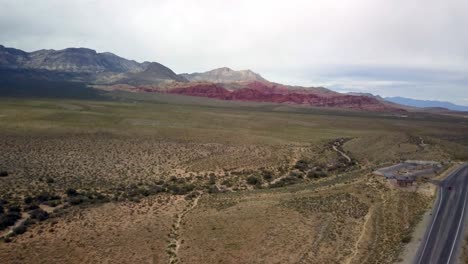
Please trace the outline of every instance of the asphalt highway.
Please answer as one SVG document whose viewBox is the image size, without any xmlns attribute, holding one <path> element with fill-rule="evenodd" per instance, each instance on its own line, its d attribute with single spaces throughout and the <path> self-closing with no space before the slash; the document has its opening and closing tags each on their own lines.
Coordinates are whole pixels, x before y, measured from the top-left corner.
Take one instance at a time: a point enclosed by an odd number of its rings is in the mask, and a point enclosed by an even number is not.
<svg viewBox="0 0 468 264">
<path fill-rule="evenodd" d="M 468 180 L 468 164 L 465 164 L 455 171 L 440 183 L 440 187 L 438 192 L 438 196 L 432 218 L 418 252 L 415 263 L 420 264 L 449 264 L 456 263 L 460 250 L 463 238 L 463 227 L 466 221 Z"/>
</svg>

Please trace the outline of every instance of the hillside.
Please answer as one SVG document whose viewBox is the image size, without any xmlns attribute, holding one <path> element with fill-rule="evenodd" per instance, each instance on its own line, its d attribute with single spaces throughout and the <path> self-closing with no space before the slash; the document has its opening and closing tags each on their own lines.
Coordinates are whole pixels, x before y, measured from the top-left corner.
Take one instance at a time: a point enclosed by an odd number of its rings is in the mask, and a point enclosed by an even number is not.
<svg viewBox="0 0 468 264">
<path fill-rule="evenodd" d="M 242 70 L 236 71 L 231 69 L 227 67 L 220 68 L 201 73 L 193 73 L 189 74 L 185 73 L 180 75 L 191 81 L 203 81 L 219 83 L 239 82 L 254 81 L 268 81 L 261 76 L 261 75 L 254 72 L 250 70 Z"/>
</svg>

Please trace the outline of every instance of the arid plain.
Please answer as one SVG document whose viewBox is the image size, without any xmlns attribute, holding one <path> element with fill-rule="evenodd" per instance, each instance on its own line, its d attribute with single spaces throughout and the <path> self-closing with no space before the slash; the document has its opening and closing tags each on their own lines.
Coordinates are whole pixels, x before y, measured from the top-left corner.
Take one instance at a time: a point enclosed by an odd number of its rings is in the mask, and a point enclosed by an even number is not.
<svg viewBox="0 0 468 264">
<path fill-rule="evenodd" d="M 442 162 L 448 168 L 451 162 L 468 159 L 468 119 L 463 116 L 445 116 L 427 113 L 376 113 L 261 103 L 228 102 L 192 97 L 165 95 L 140 96 L 132 93 L 113 92 L 106 95 L 114 100 L 92 100 L 0 99 L 0 169 L 9 175 L 0 178 L 0 196 L 3 210 L 18 210 L 25 221 L 16 226 L 4 228 L 0 245 L 0 259 L 5 263 L 202 263 L 397 263 L 405 244 L 411 241 L 412 231 L 434 199 L 434 187 L 422 179 L 415 189 L 397 188 L 371 172 L 377 168 L 409 159 L 434 160 Z"/>
</svg>

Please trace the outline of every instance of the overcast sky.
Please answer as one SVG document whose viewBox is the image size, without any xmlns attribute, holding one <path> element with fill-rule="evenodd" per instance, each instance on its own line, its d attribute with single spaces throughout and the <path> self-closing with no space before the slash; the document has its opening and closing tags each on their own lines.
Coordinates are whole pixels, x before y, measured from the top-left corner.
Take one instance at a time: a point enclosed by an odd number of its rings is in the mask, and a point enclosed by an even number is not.
<svg viewBox="0 0 468 264">
<path fill-rule="evenodd" d="M 41 49 L 60 49 L 68 47 L 88 47 L 100 52 L 109 51 L 123 57 L 140 61 L 157 61 L 169 67 L 178 73 L 210 70 L 214 68 L 225 66 L 235 69 L 252 69 L 272 81 L 288 84 L 315 86 L 321 85 L 339 91 L 369 92 L 385 96 L 401 96 L 422 99 L 445 100 L 468 106 L 468 0 L 289 0 L 285 1 L 265 0 L 191 0 L 136 0 L 128 1 L 106 0 L 0 0 L 0 44 L 29 51 Z"/>
</svg>

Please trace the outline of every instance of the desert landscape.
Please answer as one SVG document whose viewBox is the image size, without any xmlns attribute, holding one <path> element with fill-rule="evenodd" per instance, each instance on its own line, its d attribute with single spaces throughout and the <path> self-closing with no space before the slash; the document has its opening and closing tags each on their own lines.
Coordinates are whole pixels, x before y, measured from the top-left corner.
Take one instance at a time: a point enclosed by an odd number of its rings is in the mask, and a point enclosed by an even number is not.
<svg viewBox="0 0 468 264">
<path fill-rule="evenodd" d="M 468 264 L 468 49 L 468 1 L 293 0 L 289 1 L 152 0 L 114 1 L 0 0 L 0 264 L 119 264 L 124 263 L 173 264 Z"/>
<path fill-rule="evenodd" d="M 314 109 L 272 104 L 260 105 L 240 102 L 222 106 L 216 101 L 201 99 L 193 102 L 192 97 L 164 96 L 135 101 L 134 94 L 111 93 L 107 96 L 119 96 L 124 102 L 107 101 L 45 100 L 3 99 L 1 106 L 1 169 L 9 175 L 1 178 L 1 200 L 4 213 L 11 214 L 18 209 L 19 219 L 15 225 L 3 228 L 3 241 L 0 245 L 0 258 L 6 263 L 40 263 L 54 261 L 65 263 L 220 263 L 392 263 L 398 261 L 404 245 L 411 240 L 411 231 L 432 203 L 436 194 L 427 179 L 420 179 L 415 189 L 396 187 L 383 177 L 372 174 L 374 169 L 402 160 L 413 159 L 437 160 L 448 164 L 465 158 L 468 152 L 464 136 L 468 124 L 461 119 L 441 119 L 436 115 L 419 120 L 419 113 L 402 119 L 398 114 L 388 116 L 343 110 Z"/>
</svg>

